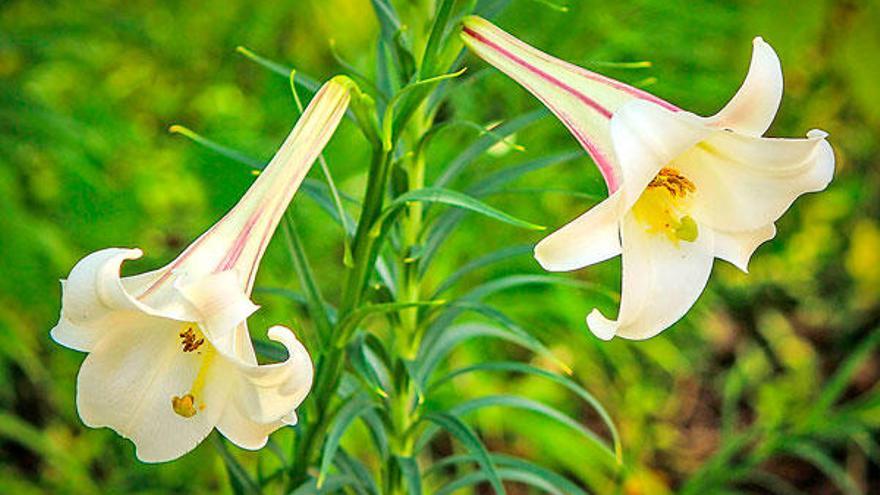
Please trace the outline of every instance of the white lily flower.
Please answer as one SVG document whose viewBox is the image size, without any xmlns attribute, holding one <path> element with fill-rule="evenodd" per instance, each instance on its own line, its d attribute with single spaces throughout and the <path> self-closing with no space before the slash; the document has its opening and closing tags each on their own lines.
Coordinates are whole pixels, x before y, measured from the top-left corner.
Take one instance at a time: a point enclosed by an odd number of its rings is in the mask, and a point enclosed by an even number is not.
<svg viewBox="0 0 880 495">
<path fill-rule="evenodd" d="M 336 77 L 321 88 L 275 156 L 234 208 L 165 267 L 141 275 L 120 277 L 121 263 L 142 256 L 139 249 L 110 248 L 95 252 L 78 262 L 62 285 L 63 295 L 60 322 L 51 330 L 52 339 L 65 346 L 88 354 L 79 371 L 77 387 L 77 409 L 84 423 L 91 427 L 108 427 L 135 443 L 137 457 L 146 463 L 173 460 L 194 449 L 215 427 L 227 438 L 242 448 L 257 449 L 265 445 L 268 435 L 283 425 L 296 423 L 295 410 L 307 396 L 312 383 L 313 367 L 308 352 L 289 329 L 277 325 L 268 330 L 268 337 L 286 346 L 289 358 L 280 364 L 258 365 L 245 319 L 259 308 L 249 300 L 258 264 L 288 204 L 309 169 L 333 133 L 348 106 L 350 81 Z"/>
<path fill-rule="evenodd" d="M 572 271 L 622 254 L 623 263 L 621 304 L 617 320 L 608 319 L 595 309 L 587 317 L 588 328 L 601 339 L 614 338 L 647 339 L 669 327 L 687 312 L 705 288 L 715 256 L 730 262 L 745 272 L 752 253 L 762 243 L 775 236 L 775 222 L 801 194 L 824 189 L 833 177 L 834 155 L 823 131 L 811 130 L 805 139 L 762 138 L 778 110 L 783 89 L 781 67 L 774 50 L 760 38 L 755 38 L 750 69 L 740 90 L 719 113 L 711 117 L 699 117 L 645 92 L 555 58 L 528 45 L 479 17 L 465 19 L 462 36 L 469 49 L 528 89 L 559 118 L 596 162 L 610 191 L 607 199 L 542 240 L 535 248 L 535 258 L 549 271 Z"/>
</svg>

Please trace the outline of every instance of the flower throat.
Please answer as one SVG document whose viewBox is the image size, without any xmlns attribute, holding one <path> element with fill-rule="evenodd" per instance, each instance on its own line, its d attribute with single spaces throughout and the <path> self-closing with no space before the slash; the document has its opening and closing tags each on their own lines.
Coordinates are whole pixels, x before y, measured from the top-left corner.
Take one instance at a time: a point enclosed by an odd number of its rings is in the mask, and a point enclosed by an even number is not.
<svg viewBox="0 0 880 495">
<path fill-rule="evenodd" d="M 696 190 L 696 185 L 673 167 L 664 167 L 652 180 L 633 207 L 633 212 L 637 220 L 646 226 L 647 230 L 652 233 L 662 234 L 677 244 L 679 241 L 694 242 L 698 236 L 698 226 L 692 217 L 687 214 L 691 204 L 692 195 Z"/>
</svg>

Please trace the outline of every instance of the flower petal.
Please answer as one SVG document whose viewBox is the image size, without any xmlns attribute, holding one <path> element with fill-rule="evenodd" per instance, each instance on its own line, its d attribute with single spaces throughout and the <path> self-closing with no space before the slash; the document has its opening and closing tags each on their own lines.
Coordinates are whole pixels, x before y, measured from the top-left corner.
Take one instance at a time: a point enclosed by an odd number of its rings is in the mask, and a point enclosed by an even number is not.
<svg viewBox="0 0 880 495">
<path fill-rule="evenodd" d="M 714 131 L 699 123 L 704 119 L 685 112 L 673 112 L 648 102 L 636 100 L 625 105 L 615 113 L 611 123 L 611 137 L 622 171 L 625 209 L 631 207 L 660 170 L 684 152 Z"/>
<path fill-rule="evenodd" d="M 176 285 L 182 296 L 193 305 L 195 310 L 200 316 L 198 320 L 206 337 L 214 347 L 228 354 L 235 354 L 235 333 L 240 324 L 258 308 L 243 291 L 243 285 L 234 269 L 205 276 L 192 283 L 187 283 L 185 275 Z"/>
<path fill-rule="evenodd" d="M 717 130 L 708 139 L 684 153 L 675 162 L 675 166 L 696 185 L 693 217 L 715 229 L 731 232 L 756 230 L 779 219 L 797 197 L 805 193 L 824 189 L 832 178 L 834 169 L 834 154 L 822 131 L 811 131 L 806 139 L 775 139 L 750 137 Z"/>
<path fill-rule="evenodd" d="M 783 90 L 783 77 L 779 59 L 772 47 L 760 37 L 753 39 L 753 52 L 749 71 L 740 89 L 721 111 L 709 119 L 714 126 L 730 129 L 736 132 L 757 137 L 763 135 L 772 123 L 781 102 Z"/>
<path fill-rule="evenodd" d="M 207 387 L 204 395 L 196 399 L 207 406 L 191 417 L 186 418 L 177 414 L 172 407 L 172 397 L 184 397 L 190 390 L 205 356 L 196 352 L 182 353 L 178 333 L 181 325 L 176 321 L 139 314 L 110 332 L 100 340 L 84 361 L 78 377 L 77 394 L 77 407 L 83 422 L 90 427 L 109 427 L 135 443 L 138 458 L 145 462 L 160 462 L 174 459 L 190 451 L 210 433 L 226 405 L 225 391 L 221 388 Z M 218 381 L 216 367 L 210 367 L 205 381 Z"/>
<path fill-rule="evenodd" d="M 194 279 L 215 272 L 237 269 L 242 277 L 243 288 L 248 294 L 252 287 L 258 264 L 283 214 L 308 171 L 331 137 L 345 113 L 350 99 L 351 81 L 341 75 L 325 83 L 313 98 L 274 156 L 242 198 L 222 219 L 196 240 L 167 267 L 170 271 L 185 273 Z M 164 277 L 159 284 L 167 283 L 170 278 Z"/>
<path fill-rule="evenodd" d="M 128 317 L 127 312 L 140 312 L 150 314 L 156 314 L 153 310 L 139 302 L 127 291 L 124 281 L 120 276 L 120 267 L 124 261 L 140 258 L 142 252 L 138 249 L 108 248 L 90 254 L 77 263 L 72 270 L 67 280 L 62 281 L 62 312 L 58 323 L 50 332 L 53 339 L 60 344 L 79 351 L 90 351 L 108 328 L 118 327 Z"/>
<path fill-rule="evenodd" d="M 313 366 L 308 352 L 289 329 L 281 326 L 276 326 L 269 329 L 268 335 L 270 339 L 282 343 L 288 350 L 288 359 L 284 362 L 265 365 L 253 365 L 226 355 L 224 356 L 234 367 L 234 372 L 227 378 L 227 382 L 233 389 L 232 395 L 234 399 L 230 405 L 239 409 L 239 413 L 253 423 L 264 425 L 277 423 L 291 417 L 291 415 L 306 397 L 311 387 L 313 376 Z M 231 422 L 222 424 L 224 431 L 240 428 L 234 420 L 239 419 L 235 414 L 225 418 Z M 241 432 L 239 436 L 232 432 L 233 436 L 247 437 L 247 432 Z"/>
<path fill-rule="evenodd" d="M 286 423 L 282 421 L 277 421 L 265 424 L 254 422 L 244 415 L 239 408 L 230 405 L 224 410 L 223 414 L 218 421 L 217 428 L 220 433 L 229 440 L 241 448 L 252 450 L 257 450 L 263 448 L 266 444 L 268 440 L 268 436 Z"/>
<path fill-rule="evenodd" d="M 617 189 L 619 180 L 618 166 L 614 160 L 608 128 L 608 121 L 616 110 L 633 99 L 644 99 L 673 110 L 674 106 L 649 94 L 637 89 L 553 57 L 517 39 L 486 20 L 474 15 L 464 19 L 462 37 L 466 45 L 476 54 L 515 80 L 541 101 L 558 117 L 593 158 L 602 173 L 611 193 Z"/>
<path fill-rule="evenodd" d="M 744 272 L 748 273 L 748 264 L 751 256 L 758 247 L 763 243 L 773 238 L 776 233 L 776 226 L 772 223 L 754 230 L 737 232 L 728 232 L 715 230 L 715 256 L 731 263 Z"/>
<path fill-rule="evenodd" d="M 602 202 L 543 239 L 535 247 L 534 256 L 545 270 L 554 271 L 569 271 L 600 262 L 620 254 L 619 223 L 624 211 L 621 207 L 622 194 L 618 191 Z"/>
<path fill-rule="evenodd" d="M 610 126 L 610 135 L 622 168 L 620 189 L 603 202 L 544 239 L 535 247 L 535 257 L 545 269 L 553 271 L 565 271 L 579 268 L 608 259 L 620 253 L 619 222 L 625 213 L 639 198 L 644 190 L 661 168 L 712 131 L 704 126 L 698 125 L 699 117 L 681 112 L 674 113 L 652 103 L 634 99 L 614 114 Z"/>
<path fill-rule="evenodd" d="M 587 317 L 587 325 L 597 337 L 607 340 L 617 335 L 623 338 L 641 340 L 654 336 L 670 326 L 678 320 L 690 309 L 705 287 L 713 264 L 713 232 L 709 229 L 699 225 L 699 234 L 694 242 L 672 242 L 663 234 L 649 232 L 630 214 L 624 219 L 622 228 L 623 264 L 621 305 L 617 321 L 608 320 L 595 308 Z"/>
</svg>

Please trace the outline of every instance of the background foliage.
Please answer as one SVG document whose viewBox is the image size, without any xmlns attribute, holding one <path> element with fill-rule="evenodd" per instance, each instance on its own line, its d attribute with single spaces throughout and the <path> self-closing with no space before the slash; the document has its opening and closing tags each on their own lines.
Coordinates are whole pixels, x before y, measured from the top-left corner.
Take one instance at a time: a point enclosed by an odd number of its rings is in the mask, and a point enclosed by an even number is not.
<svg viewBox="0 0 880 495">
<path fill-rule="evenodd" d="M 880 178 L 876 159 L 880 146 L 880 66 L 872 61 L 880 51 L 880 6 L 875 2 L 813 0 L 735 3 L 703 0 L 571 1 L 567 13 L 537 0 L 515 0 L 496 20 L 502 27 L 553 54 L 638 85 L 697 113 L 712 114 L 733 94 L 747 68 L 751 37 L 760 33 L 780 52 L 786 79 L 786 94 L 771 136 L 801 136 L 813 126 L 829 131 L 838 157 L 838 175 L 826 193 L 801 198 L 779 224 L 780 236 L 758 250 L 748 277 L 719 261 L 708 289 L 687 319 L 648 343 L 600 342 L 586 332 L 583 317 L 591 307 L 614 308 L 614 299 L 570 286 L 531 284 L 493 295 L 488 301 L 515 318 L 573 370 L 573 378 L 596 396 L 613 417 L 621 436 L 624 464 L 610 477 L 597 447 L 554 422 L 531 413 L 493 408 L 468 416 L 492 451 L 517 454 L 551 468 L 595 492 L 647 493 L 682 492 L 867 493 L 879 483 L 877 433 L 880 423 L 879 359 L 876 350 L 880 320 Z M 270 156 L 297 116 L 287 81 L 235 53 L 240 44 L 321 80 L 345 70 L 331 50 L 366 75 L 375 72 L 374 41 L 378 28 L 368 0 L 335 0 L 256 3 L 224 0 L 201 5 L 172 2 L 10 2 L 0 5 L 0 257 L 0 493 L 85 492 L 198 493 L 227 491 L 227 470 L 209 441 L 178 462 L 148 466 L 135 460 L 131 445 L 108 430 L 86 430 L 77 417 L 74 402 L 75 378 L 82 354 L 60 348 L 47 338 L 59 312 L 59 280 L 82 255 L 105 246 L 142 246 L 147 258 L 132 265 L 138 271 L 163 264 L 232 205 L 253 178 L 246 167 L 167 132 L 169 124 L 179 123 L 263 161 Z M 498 144 L 450 186 L 461 191 L 509 165 L 563 153 L 557 165 L 530 173 L 485 201 L 532 222 L 560 226 L 596 199 L 564 193 L 605 194 L 596 169 L 557 120 L 547 116 L 522 129 L 514 137 L 524 151 Z M 469 57 L 441 117 L 475 121 L 485 126 L 540 108 L 538 102 L 502 74 Z M 531 375 L 474 373 L 445 384 L 431 400 L 441 403 L 514 392 L 556 407 L 610 439 L 595 412 L 563 387 Z M 440 253 L 424 284 L 438 288 L 459 266 L 502 247 L 534 244 L 542 235 L 471 216 L 464 220 Z M 326 296 L 337 301 L 342 277 L 342 240 L 317 205 L 301 193 L 291 210 Z M 349 121 L 342 126 L 325 154 L 342 190 L 358 198 L 363 192 L 370 151 Z M 561 372 L 557 364 L 496 341 L 480 339 L 456 349 L 444 367 L 457 368 L 500 356 Z M 250 320 L 255 339 L 276 321 L 307 329 L 311 323 L 299 306 L 265 291 L 256 296 L 263 309 Z M 487 280 L 542 272 L 526 251 L 467 275 L 448 291 L 460 297 Z M 462 127 L 440 133 L 432 143 L 427 164 L 428 184 L 479 135 Z M 257 285 L 299 290 L 280 234 L 272 244 Z M 617 290 L 618 261 L 565 276 Z M 394 2 L 402 18 L 421 33 L 431 1 Z M 342 441 L 350 453 L 368 461 L 372 454 L 365 432 L 355 427 Z M 234 449 L 230 452 L 248 469 L 268 472 L 266 456 Z M 643 60 L 651 66 L 624 70 L 604 63 Z M 449 454 L 459 447 L 442 439 L 433 454 Z M 427 486 L 441 487 L 449 474 L 441 470 Z M 522 485 L 510 484 L 509 493 L 527 493 Z M 275 435 L 282 446 L 289 432 Z"/>
</svg>

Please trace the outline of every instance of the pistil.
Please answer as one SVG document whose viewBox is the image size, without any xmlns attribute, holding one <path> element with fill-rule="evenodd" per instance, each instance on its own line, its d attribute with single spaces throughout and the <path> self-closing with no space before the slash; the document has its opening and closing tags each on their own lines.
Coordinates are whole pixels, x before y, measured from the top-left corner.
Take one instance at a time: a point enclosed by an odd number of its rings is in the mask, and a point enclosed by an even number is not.
<svg viewBox="0 0 880 495">
<path fill-rule="evenodd" d="M 203 400 L 203 391 L 208 373 L 215 357 L 216 352 L 212 345 L 203 346 L 205 339 L 196 323 L 186 323 L 178 336 L 181 338 L 182 352 L 187 353 L 196 353 L 201 361 L 198 372 L 188 393 L 182 396 L 173 396 L 170 402 L 175 413 L 184 418 L 191 418 L 200 411 L 204 410 L 206 406 Z"/>
</svg>

